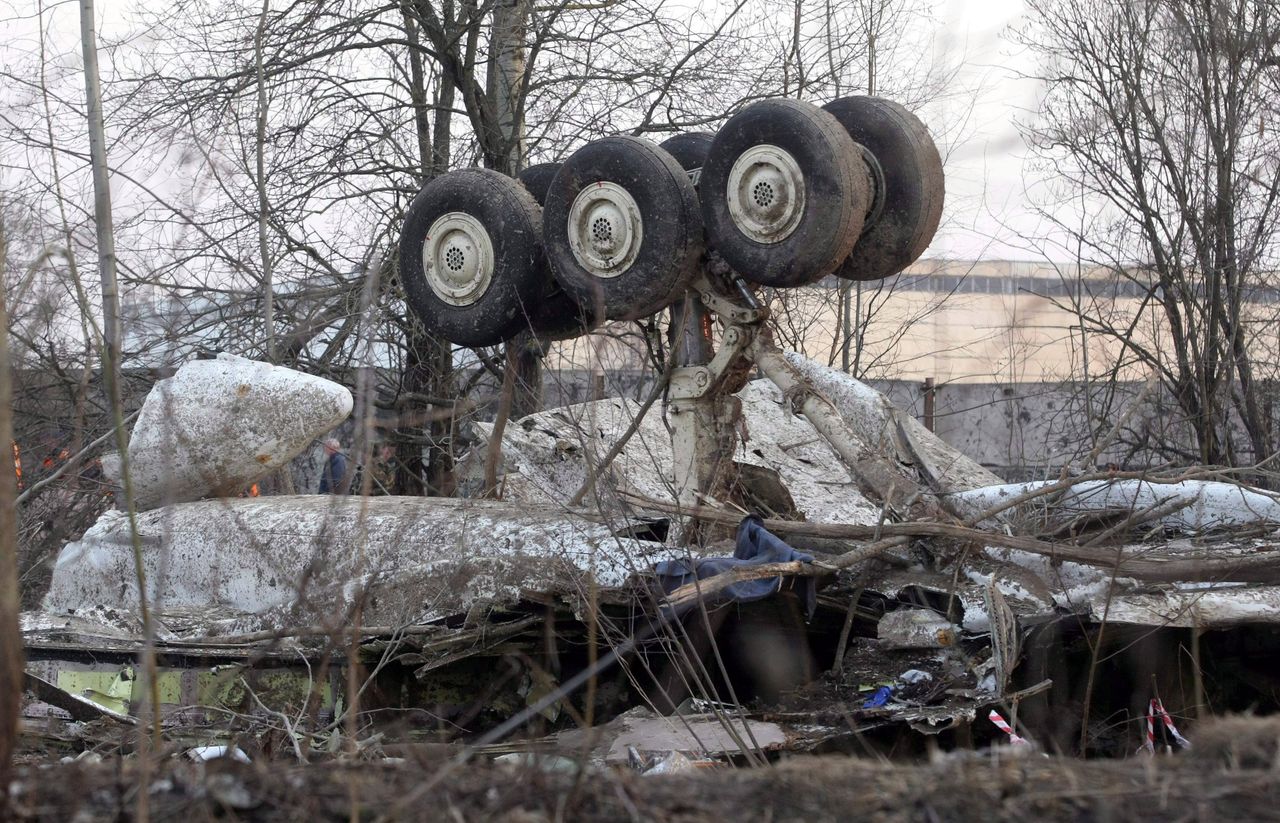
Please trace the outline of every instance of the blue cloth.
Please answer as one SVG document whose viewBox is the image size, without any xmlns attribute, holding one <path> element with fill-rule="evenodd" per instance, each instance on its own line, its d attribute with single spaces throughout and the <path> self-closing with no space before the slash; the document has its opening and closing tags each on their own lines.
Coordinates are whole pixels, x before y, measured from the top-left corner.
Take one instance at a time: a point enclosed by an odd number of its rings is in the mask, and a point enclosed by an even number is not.
<svg viewBox="0 0 1280 823">
<path fill-rule="evenodd" d="M 334 452 L 326 462 L 320 481 L 319 494 L 335 494 L 340 493 L 341 485 L 347 471 L 347 459 L 341 452 Z"/>
<path fill-rule="evenodd" d="M 697 579 L 705 579 L 739 567 L 798 561 L 811 563 L 814 557 L 794 549 L 763 527 L 761 519 L 755 515 L 749 515 L 742 520 L 737 530 L 735 551 L 732 557 L 697 558 L 692 561 L 693 569 L 688 560 L 663 561 L 655 565 L 654 570 L 665 592 L 669 593 Z M 782 576 L 764 579 L 736 582 L 723 589 L 720 596 L 734 601 L 745 602 L 763 599 L 781 590 Z M 811 618 L 816 607 L 816 582 L 813 576 L 801 578 L 800 587 L 807 618 Z"/>
<path fill-rule="evenodd" d="M 884 706 L 888 701 L 893 691 L 893 687 L 889 686 L 882 686 L 875 691 L 863 704 L 864 709 L 876 708 Z"/>
</svg>

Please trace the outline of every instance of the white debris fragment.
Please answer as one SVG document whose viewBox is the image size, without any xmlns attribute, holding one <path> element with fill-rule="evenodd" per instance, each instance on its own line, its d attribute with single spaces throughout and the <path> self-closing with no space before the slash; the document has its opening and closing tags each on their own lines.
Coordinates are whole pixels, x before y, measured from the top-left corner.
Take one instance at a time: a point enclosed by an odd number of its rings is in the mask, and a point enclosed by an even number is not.
<svg viewBox="0 0 1280 823">
<path fill-rule="evenodd" d="M 733 456 L 735 461 L 775 470 L 799 511 L 811 522 L 874 524 L 880 516 L 880 506 L 871 502 L 856 488 L 839 456 L 803 416 L 795 415 L 779 389 L 767 379 L 749 382 L 739 393 L 745 437 Z M 563 506 L 586 480 L 588 464 L 606 454 L 628 428 L 638 410 L 638 404 L 618 397 L 546 410 L 507 426 L 503 435 L 503 499 L 544 506 Z M 928 431 L 909 416 L 897 412 L 882 394 L 849 376 L 789 352 L 788 361 L 830 398 L 867 453 L 881 453 L 910 463 L 910 457 L 898 452 L 896 430 L 899 422 L 910 431 L 911 438 L 946 488 L 968 488 L 996 483 L 999 479 Z M 658 407 L 651 409 L 610 468 L 611 482 L 625 493 L 675 503 L 671 437 Z M 460 473 L 479 476 L 488 447 L 483 443 L 462 466 Z M 491 424 L 477 424 L 476 431 L 486 440 L 492 430 Z"/>
<path fill-rule="evenodd" d="M 823 366 L 795 352 L 786 352 L 787 360 L 835 405 L 846 425 L 870 447 L 889 456 L 897 456 L 905 462 L 914 462 L 909 454 L 894 454 L 898 445 L 897 425 L 901 424 L 907 431 L 914 445 L 922 452 L 918 456 L 938 472 L 938 480 L 944 489 L 969 489 L 999 483 L 998 477 L 927 429 L 910 415 L 898 411 L 884 394 L 841 371 Z"/>
<path fill-rule="evenodd" d="M 1065 516 L 1086 511 L 1128 511 L 1137 512 L 1182 506 L 1151 522 L 1169 528 L 1193 532 L 1264 523 L 1280 523 L 1280 501 L 1269 495 L 1238 485 L 1221 482 L 1191 480 L 1174 483 L 1158 483 L 1145 480 L 1128 479 L 1086 481 L 1070 486 L 1054 498 L 1054 509 Z M 976 515 L 1022 495 L 1049 485 L 1049 480 L 1024 483 L 997 485 L 951 493 L 948 497 Z"/>
<path fill-rule="evenodd" d="M 562 755 L 546 754 L 535 752 L 512 752 L 495 757 L 493 762 L 496 764 L 524 769 L 536 769 L 550 773 L 557 773 L 574 775 L 581 771 L 592 769 L 589 764 Z"/>
<path fill-rule="evenodd" d="M 877 625 L 877 635 L 882 645 L 888 648 L 900 649 L 917 648 L 942 648 L 956 645 L 958 632 L 955 625 L 931 610 L 926 609 L 902 608 L 885 614 Z"/>
<path fill-rule="evenodd" d="M 232 745 L 207 745 L 195 747 L 186 751 L 186 756 L 195 761 L 207 761 L 224 757 L 243 763 L 251 763 L 250 758 L 239 747 Z"/>
<path fill-rule="evenodd" d="M 1089 604 L 1093 619 L 1101 621 L 1104 616 L 1108 622 L 1163 627 L 1217 629 L 1240 625 L 1274 625 L 1280 622 L 1280 586 L 1228 587 L 1215 590 L 1188 590 L 1169 589 L 1156 591 L 1114 594 L 1109 599 L 1104 595 L 1097 596 Z"/>
<path fill-rule="evenodd" d="M 145 400 L 131 436 L 129 448 L 130 470 L 136 506 L 141 510 L 208 497 L 239 494 L 260 477 L 284 465 L 349 415 L 354 404 L 350 391 L 335 382 L 289 369 L 222 353 L 214 360 L 197 360 L 186 363 L 173 376 L 155 384 Z M 110 474 L 112 465 L 104 461 Z"/>
<path fill-rule="evenodd" d="M 898 679 L 903 683 L 910 685 L 932 681 L 934 679 L 932 674 L 926 671 L 915 669 L 910 669 L 900 674 Z"/>
<path fill-rule="evenodd" d="M 699 757 L 715 757 L 741 752 L 741 739 L 748 738 L 765 751 L 781 748 L 787 744 L 787 735 L 777 723 L 738 718 L 729 718 L 712 715 L 671 717 L 656 716 L 641 707 L 622 714 L 611 723 L 608 734 L 617 730 L 604 757 L 605 763 L 624 764 L 633 758 L 632 751 L 650 755 L 659 754 L 664 757 L 672 751 Z"/>
<path fill-rule="evenodd" d="M 650 767 L 643 772 L 644 776 L 657 776 L 689 772 L 700 768 L 699 764 L 680 751 L 672 751 L 659 759 Z M 707 763 L 712 761 L 701 761 Z"/>
<path fill-rule="evenodd" d="M 608 452 L 629 426 L 639 408 L 637 403 L 617 397 L 543 411 L 506 427 L 503 443 L 503 499 L 544 507 L 563 507 L 587 478 L 589 464 Z M 799 510 L 809 521 L 875 524 L 880 512 L 853 485 L 839 458 L 804 418 L 792 415 L 781 399 L 781 393 L 768 381 L 753 381 L 741 391 L 743 427 L 750 437 L 735 450 L 734 460 L 774 469 Z M 669 503 L 675 503 L 671 437 L 659 409 L 651 409 L 610 468 L 611 483 L 624 492 Z M 488 447 L 484 444 L 473 450 L 472 470 L 478 474 Z M 492 429 L 491 424 L 478 424 L 475 429 L 486 440 Z"/>
</svg>

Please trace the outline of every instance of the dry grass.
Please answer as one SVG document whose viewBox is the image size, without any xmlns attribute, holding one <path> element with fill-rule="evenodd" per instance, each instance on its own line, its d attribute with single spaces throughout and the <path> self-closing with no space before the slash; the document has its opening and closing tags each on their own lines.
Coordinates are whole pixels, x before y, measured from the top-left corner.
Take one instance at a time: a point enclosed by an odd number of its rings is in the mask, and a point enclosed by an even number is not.
<svg viewBox="0 0 1280 823">
<path fill-rule="evenodd" d="M 1274 819 L 1280 806 L 1280 769 L 1275 767 L 1280 721 L 1243 718 L 1199 726 L 1195 753 L 1169 757 L 1136 756 L 1123 761 L 1087 761 L 1031 755 L 1013 756 L 1008 749 L 943 756 L 930 764 L 889 764 L 838 756 L 795 758 L 767 768 L 707 770 L 660 778 L 610 770 L 589 774 L 585 778 L 478 762 L 450 774 L 431 794 L 427 807 L 397 805 L 439 770 L 448 751 L 430 750 L 419 761 L 344 763 L 331 762 L 305 766 L 217 761 L 203 766 L 173 759 L 152 775 L 149 793 L 155 819 L 347 820 L 356 812 L 361 820 L 451 819 L 456 820 L 765 820 L 830 821 L 863 818 L 884 821 L 1166 819 Z M 139 792 L 133 761 L 23 768 L 18 772 L 15 811 L 19 820 L 128 820 Z"/>
</svg>

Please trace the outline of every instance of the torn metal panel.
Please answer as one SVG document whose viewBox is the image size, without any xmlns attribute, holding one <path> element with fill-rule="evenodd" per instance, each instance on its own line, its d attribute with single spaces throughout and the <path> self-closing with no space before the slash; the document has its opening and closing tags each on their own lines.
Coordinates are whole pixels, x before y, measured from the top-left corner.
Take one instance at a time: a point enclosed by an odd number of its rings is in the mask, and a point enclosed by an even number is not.
<svg viewBox="0 0 1280 823">
<path fill-rule="evenodd" d="M 47 716 L 55 709 L 61 710 L 67 719 L 78 721 L 91 721 L 105 717 L 131 724 L 135 721 L 127 712 L 127 706 L 123 707 L 113 701 L 113 705 L 107 705 L 91 696 L 72 690 L 64 690 L 29 671 L 24 671 L 24 688 L 32 693 L 36 700 L 24 705 L 22 713 L 26 716 Z"/>
<path fill-rule="evenodd" d="M 775 723 L 744 719 L 731 715 L 656 716 L 644 710 L 633 710 L 617 718 L 609 727 L 616 730 L 603 755 L 605 763 L 623 763 L 627 761 L 629 748 L 644 753 L 677 751 L 686 754 L 720 757 L 741 753 L 743 746 L 769 751 L 783 749 L 788 743 L 788 735 Z"/>
<path fill-rule="evenodd" d="M 777 388 L 767 381 L 753 381 L 737 395 L 742 404 L 742 432 L 746 440 L 738 443 L 732 457 L 736 462 L 775 470 L 792 497 L 797 511 L 810 521 L 873 524 L 879 516 L 879 507 L 867 500 L 855 487 L 834 451 L 804 418 L 791 414 Z M 563 506 L 586 481 L 591 467 L 623 436 L 639 407 L 629 400 L 613 398 L 551 410 L 527 417 L 504 432 L 502 493 L 505 500 L 548 507 Z M 651 409 L 608 471 L 612 487 L 637 496 L 676 503 L 671 437 L 658 410 Z M 481 465 L 486 446 L 477 447 L 459 469 L 464 473 Z M 492 429 L 487 423 L 475 427 L 486 439 Z"/>
<path fill-rule="evenodd" d="M 812 522 L 874 524 L 880 516 L 880 506 L 861 492 L 831 445 L 805 416 L 794 414 L 782 391 L 768 379 L 750 382 L 735 395 L 741 406 L 741 439 L 732 455 L 735 462 L 775 471 L 793 499 L 797 513 Z M 589 472 L 629 428 L 640 406 L 620 397 L 545 410 L 506 427 L 504 434 L 502 492 L 505 500 L 552 507 L 564 505 L 587 480 Z M 880 393 L 846 375 L 789 352 L 784 362 L 830 398 L 848 437 L 846 452 L 890 458 L 886 465 L 910 481 L 909 466 L 921 457 L 929 466 L 915 466 L 943 489 L 967 489 L 999 483 L 999 479 L 896 409 Z M 609 485 L 631 496 L 677 503 L 671 435 L 660 408 L 652 407 L 609 469 Z M 462 463 L 459 474 L 479 477 L 488 443 L 481 443 Z M 492 432 L 492 424 L 476 424 L 476 431 L 485 442 Z M 899 430 L 910 432 L 911 448 L 899 443 Z M 479 488 L 478 478 L 469 486 Z"/>
<path fill-rule="evenodd" d="M 687 554 L 652 542 L 614 536 L 615 529 L 554 510 L 535 511 L 501 502 L 438 498 L 285 496 L 192 502 L 143 513 L 137 518 L 149 600 L 162 621 L 170 614 L 180 614 L 191 633 L 212 634 L 301 625 L 341 625 L 356 598 L 363 598 L 365 625 L 412 625 L 467 612 L 478 602 L 515 602 L 524 591 L 584 593 L 590 580 L 602 588 L 622 586 L 633 573 L 649 570 L 655 562 Z M 138 603 L 129 526 L 124 515 L 109 512 L 79 541 L 64 548 L 57 561 L 43 610 L 70 615 L 95 606 L 134 615 Z M 238 618 L 212 621 L 202 629 L 191 624 L 193 609 L 225 609 Z"/>
<path fill-rule="evenodd" d="M 241 648 L 238 659 L 212 662 L 202 652 L 188 655 L 182 651 L 159 647 L 164 662 L 157 668 L 157 685 L 162 717 L 167 725 L 227 723 L 229 714 L 254 715 L 270 710 L 298 715 L 312 703 L 318 719 L 332 719 L 344 678 L 342 665 L 330 666 L 321 682 L 316 682 L 318 666 L 310 666 L 294 652 L 290 660 L 258 659 L 255 649 Z M 110 719 L 132 725 L 148 695 L 133 654 L 105 653 L 98 649 L 52 651 L 29 646 L 25 672 L 26 684 L 34 699 L 25 702 L 22 710 L 25 717 L 70 720 Z"/>
<path fill-rule="evenodd" d="M 171 377 L 156 383 L 147 396 L 131 434 L 128 453 L 135 504 L 139 510 L 206 497 L 239 494 L 257 479 L 287 463 L 349 415 L 353 406 L 352 394 L 344 387 L 331 381 L 282 367 L 221 353 L 216 359 L 188 361 Z M 114 469 L 118 481 L 118 460 L 103 462 L 109 474 Z"/>
<path fill-rule="evenodd" d="M 1280 624 L 1280 586 L 1227 586 L 1204 588 L 1166 588 L 1156 591 L 1117 593 L 1108 598 L 1104 592 L 1094 596 L 1089 605 L 1093 619 L 1101 621 L 1105 615 L 1106 622 L 1165 627 L 1219 629 L 1243 625 Z"/>
<path fill-rule="evenodd" d="M 1052 501 L 1055 519 L 1066 519 L 1085 512 L 1152 512 L 1152 521 L 1166 528 L 1194 532 L 1261 524 L 1280 524 L 1280 502 L 1268 494 L 1232 483 L 1190 480 L 1173 483 L 1161 483 L 1144 480 L 1125 479 L 1080 482 L 1054 495 Z M 1049 480 L 1025 483 L 996 485 L 957 492 L 947 496 L 976 515 L 1026 494 L 1053 484 Z M 1041 504 L 1050 498 L 1044 495 Z"/>
</svg>

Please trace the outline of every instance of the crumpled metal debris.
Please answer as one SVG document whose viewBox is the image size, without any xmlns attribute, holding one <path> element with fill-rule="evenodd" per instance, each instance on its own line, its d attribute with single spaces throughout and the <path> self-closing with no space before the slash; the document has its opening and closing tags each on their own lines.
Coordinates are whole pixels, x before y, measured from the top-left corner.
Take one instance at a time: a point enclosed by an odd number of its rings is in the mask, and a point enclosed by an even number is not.
<svg viewBox="0 0 1280 823">
<path fill-rule="evenodd" d="M 1079 482 L 1053 494 L 1052 504 L 1056 517 L 1063 520 L 1084 512 L 1151 513 L 1150 520 L 1166 528 L 1194 532 L 1264 524 L 1280 524 L 1280 502 L 1272 495 L 1234 483 L 1194 480 L 1167 482 L 1139 479 L 1106 479 Z M 948 495 L 951 500 L 978 514 L 1021 496 L 1055 484 L 1048 480 L 1027 483 L 1003 484 L 958 491 Z"/>
<path fill-rule="evenodd" d="M 130 437 L 128 453 L 135 507 L 142 510 L 209 497 L 232 496 L 244 492 L 254 481 L 283 466 L 352 413 L 353 397 L 345 387 L 326 379 L 266 363 L 222 353 L 215 359 L 189 361 L 171 377 L 157 382 L 146 397 Z M 119 457 L 102 461 L 109 478 L 119 482 Z"/>
<path fill-rule="evenodd" d="M 956 645 L 958 633 L 955 625 L 931 610 L 925 609 L 904 608 L 886 613 L 877 624 L 878 639 L 888 648 L 903 649 L 945 648 Z"/>
</svg>

